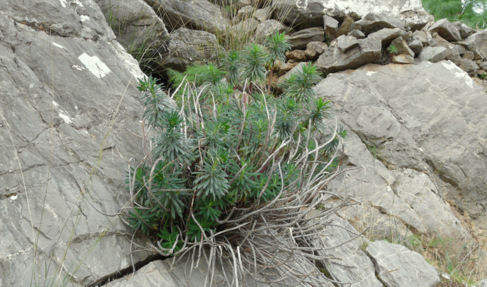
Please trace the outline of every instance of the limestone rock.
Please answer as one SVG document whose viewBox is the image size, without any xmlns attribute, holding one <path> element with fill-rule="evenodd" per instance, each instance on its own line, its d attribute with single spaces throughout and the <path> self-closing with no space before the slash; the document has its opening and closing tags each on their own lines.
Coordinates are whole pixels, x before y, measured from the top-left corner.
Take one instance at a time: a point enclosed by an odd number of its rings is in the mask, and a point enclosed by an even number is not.
<svg viewBox="0 0 487 287">
<path fill-rule="evenodd" d="M 253 15 L 254 19 L 258 20 L 259 22 L 263 22 L 267 20 L 272 16 L 272 12 L 271 7 L 267 7 L 265 8 L 259 9 L 254 12 Z"/>
<path fill-rule="evenodd" d="M 459 67 L 464 71 L 470 76 L 476 76 L 479 66 L 472 60 L 466 59 L 462 59 L 461 58 Z"/>
<path fill-rule="evenodd" d="M 410 38 L 411 34 L 399 28 L 385 28 L 376 32 L 369 34 L 368 38 L 373 39 L 380 42 L 382 46 L 387 47 L 391 42 L 393 40 L 398 37 L 402 37 L 404 40 L 408 40 Z"/>
<path fill-rule="evenodd" d="M 312 41 L 314 42 L 310 42 L 306 45 L 306 49 L 305 52 L 309 59 L 316 60 L 328 47 L 328 45 L 326 43 L 317 41 Z"/>
<path fill-rule="evenodd" d="M 293 59 L 297 61 L 305 61 L 307 60 L 307 56 L 305 51 L 303 50 L 292 50 L 294 51 L 290 51 L 286 52 L 286 58 L 291 59 Z"/>
<path fill-rule="evenodd" d="M 440 36 L 449 41 L 453 41 L 453 42 L 462 40 L 462 38 L 456 26 L 449 22 L 448 19 L 441 19 L 434 23 L 429 29 L 430 32 L 437 32 Z"/>
<path fill-rule="evenodd" d="M 374 32 L 378 31 L 384 28 L 397 28 L 404 29 L 404 23 L 399 19 L 391 15 L 385 14 L 381 14 L 369 13 L 358 21 L 355 22 L 355 27 L 357 27 L 367 35 Z"/>
<path fill-rule="evenodd" d="M 391 45 L 393 45 L 396 47 L 398 56 L 400 54 L 408 55 L 412 58 L 413 58 L 415 54 L 414 53 L 408 46 L 408 45 L 405 40 L 401 37 L 396 37 L 391 43 Z"/>
<path fill-rule="evenodd" d="M 278 21 L 271 19 L 270 20 L 266 20 L 259 24 L 255 32 L 255 37 L 258 42 L 262 42 L 265 38 L 271 35 L 277 31 L 280 33 L 287 31 L 289 29 L 285 25 Z"/>
<path fill-rule="evenodd" d="M 325 34 L 328 38 L 334 39 L 336 36 L 336 35 L 338 28 L 339 22 L 331 16 L 325 15 L 323 17 L 324 24 Z"/>
<path fill-rule="evenodd" d="M 423 47 L 428 46 L 432 40 L 432 38 L 431 33 L 425 30 L 419 30 L 421 31 L 417 31 L 413 32 L 412 38 L 421 42 L 423 46 Z"/>
<path fill-rule="evenodd" d="M 475 60 L 479 59 L 483 59 L 482 60 L 487 58 L 487 30 L 481 30 L 483 31 L 479 31 L 474 34 L 470 35 L 466 40 L 465 38 L 465 43 L 467 47 L 470 51 L 474 52 L 475 58 L 474 57 Z"/>
<path fill-rule="evenodd" d="M 157 16 L 152 8 L 142 0 L 133 1 L 97 0 L 96 2 L 103 12 L 109 23 L 116 35 L 118 40 L 126 50 L 134 52 L 140 51 L 141 57 L 143 53 L 145 57 L 155 57 L 157 51 L 164 43 L 169 34 L 162 20 Z"/>
<path fill-rule="evenodd" d="M 364 33 L 361 31 L 357 29 L 354 29 L 347 34 L 350 36 L 352 36 L 358 39 L 362 39 L 366 37 Z"/>
<path fill-rule="evenodd" d="M 340 48 L 338 39 L 333 42 L 318 59 L 316 65 L 325 73 L 357 68 L 368 63 L 373 63 L 380 60 L 382 48 L 381 41 L 375 38 L 357 39 L 357 44 L 344 51 Z"/>
<path fill-rule="evenodd" d="M 223 15 L 219 6 L 206 0 L 146 0 L 146 2 L 152 6 L 156 12 L 163 20 L 169 30 L 172 31 L 182 27 L 198 30 L 207 31 L 214 34 L 223 34 L 225 31 L 228 24 L 227 20 Z"/>
<path fill-rule="evenodd" d="M 408 43 L 409 48 L 412 50 L 415 55 L 419 55 L 421 52 L 423 48 L 421 41 L 414 39 Z"/>
<path fill-rule="evenodd" d="M 464 39 L 471 35 L 472 34 L 476 31 L 464 23 L 459 21 L 455 21 L 457 22 L 453 22 L 453 24 L 457 29 L 459 32 L 462 39 Z"/>
<path fill-rule="evenodd" d="M 253 35 L 254 35 L 256 30 L 257 30 L 259 23 L 258 21 L 252 18 L 249 18 L 242 21 L 237 24 L 232 26 L 229 30 L 229 32 L 232 36 L 233 39 L 247 39 Z"/>
<path fill-rule="evenodd" d="M 440 281 L 438 274 L 434 267 L 429 264 L 420 254 L 409 250 L 403 246 L 389 243 L 385 241 L 376 241 L 368 244 L 366 251 L 374 261 L 377 269 L 377 274 L 381 281 L 387 286 L 407 286 L 403 283 L 407 283 L 408 286 L 429 287 L 435 287 Z"/>
<path fill-rule="evenodd" d="M 354 22 L 353 18 L 347 15 L 344 19 L 339 29 L 336 34 L 336 37 L 338 37 L 342 35 L 346 35 L 350 32 L 351 32 L 353 28 Z"/>
<path fill-rule="evenodd" d="M 350 50 L 359 45 L 359 43 L 357 39 L 355 37 L 342 35 L 343 36 L 338 37 L 336 40 L 337 47 L 344 53 L 346 53 Z"/>
<path fill-rule="evenodd" d="M 85 286 L 131 265 L 131 257 L 137 261 L 145 259 L 147 252 L 131 252 L 131 232 L 118 217 L 119 212 L 130 200 L 130 194 L 126 191 L 124 179 L 130 159 L 139 160 L 143 158 L 141 147 L 141 116 L 143 112 L 136 80 L 144 76 L 137 63 L 116 40 L 100 8 L 92 1 L 85 0 L 71 1 L 40 0 L 35 2 L 7 0 L 0 5 L 0 216 L 0 286 Z M 146 244 L 142 240 L 136 239 L 137 244 Z"/>
<path fill-rule="evenodd" d="M 171 33 L 168 42 L 167 58 L 163 59 L 166 66 L 183 71 L 188 65 L 199 63 L 201 64 L 216 59 L 219 46 L 215 35 L 205 31 L 193 30 L 182 27 L 176 30 Z"/>
<path fill-rule="evenodd" d="M 419 56 L 419 59 L 423 61 L 429 61 L 434 63 L 437 62 L 441 61 L 445 59 L 447 55 L 447 49 L 443 47 L 424 47 L 422 51 Z"/>
<path fill-rule="evenodd" d="M 272 0 L 272 4 L 271 6 L 274 11 L 273 18 L 291 27 L 297 27 L 301 29 L 313 27 L 323 27 L 323 0 L 317 0 L 299 1 L 291 0 Z"/>
<path fill-rule="evenodd" d="M 310 28 L 301 30 L 294 33 L 290 36 L 289 35 L 288 40 L 291 45 L 293 49 L 305 49 L 306 45 L 310 42 L 317 41 L 323 42 L 324 40 L 324 29 L 316 27 L 312 28 Z"/>
<path fill-rule="evenodd" d="M 252 16 L 255 12 L 255 7 L 249 5 L 239 9 L 235 18 L 237 23 L 247 19 L 252 18 Z"/>
<path fill-rule="evenodd" d="M 406 10 L 402 12 L 401 12 L 399 17 L 404 23 L 404 28 L 409 31 L 415 31 L 423 29 L 424 27 L 430 23 L 434 23 L 434 17 L 427 12 L 427 11 L 420 9 L 415 9 L 413 10 Z"/>
<path fill-rule="evenodd" d="M 332 102 L 333 111 L 349 130 L 357 133 L 359 137 L 348 136 L 345 140 L 345 155 L 351 165 L 359 168 L 355 171 L 351 171 L 329 184 L 331 189 L 371 201 L 372 206 L 379 206 L 384 213 L 396 216 L 420 232 L 433 235 L 442 234 L 441 238 L 457 238 L 459 244 L 470 237 L 452 213 L 449 206 L 440 196 L 450 199 L 462 210 L 467 210 L 479 228 L 487 228 L 487 220 L 482 206 L 486 205 L 485 189 L 487 178 L 482 175 L 487 168 L 486 148 L 487 106 L 487 94 L 465 72 L 448 60 L 438 63 L 422 62 L 417 65 L 369 65 L 354 71 L 330 74 L 316 86 L 317 95 Z M 350 214 L 362 216 L 368 211 L 349 210 Z M 372 155 L 367 149 L 366 144 L 373 151 Z"/>
<path fill-rule="evenodd" d="M 393 63 L 404 64 L 413 64 L 414 62 L 414 57 L 410 55 L 400 54 L 399 55 L 395 55 L 392 57 L 392 61 Z"/>
</svg>

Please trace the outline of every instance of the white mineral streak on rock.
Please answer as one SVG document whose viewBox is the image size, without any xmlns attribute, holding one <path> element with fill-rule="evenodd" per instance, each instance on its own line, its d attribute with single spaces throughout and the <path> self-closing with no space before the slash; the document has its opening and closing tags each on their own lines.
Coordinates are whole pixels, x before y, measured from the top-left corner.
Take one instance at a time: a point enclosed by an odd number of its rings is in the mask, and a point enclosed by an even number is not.
<svg viewBox="0 0 487 287">
<path fill-rule="evenodd" d="M 323 6 L 325 7 L 323 12 L 325 13 L 331 9 L 341 11 L 346 14 L 353 12 L 357 14 L 362 17 L 369 13 L 383 13 L 398 14 L 403 11 L 420 9 L 423 10 L 421 0 L 411 0 L 405 1 L 404 5 L 398 5 L 397 3 L 391 4 L 390 0 L 328 0 L 323 2 Z"/>
<path fill-rule="evenodd" d="M 65 47 L 54 42 L 52 44 L 57 47 L 63 49 L 65 49 Z"/>
<path fill-rule="evenodd" d="M 372 76 L 374 74 L 378 72 L 373 71 L 368 71 L 366 74 L 366 76 Z"/>
<path fill-rule="evenodd" d="M 72 68 L 74 68 L 80 71 L 84 70 L 84 68 L 78 65 L 72 65 Z"/>
<path fill-rule="evenodd" d="M 90 20 L 89 16 L 83 15 L 82 16 L 81 14 L 80 19 L 82 22 L 89 21 Z"/>
<path fill-rule="evenodd" d="M 56 108 L 60 106 L 59 105 L 56 101 L 52 101 L 52 103 Z"/>
<path fill-rule="evenodd" d="M 85 53 L 82 53 L 78 58 L 89 71 L 98 78 L 102 78 L 106 76 L 107 74 L 111 72 L 111 70 L 96 56 L 90 56 Z"/>
<path fill-rule="evenodd" d="M 71 117 L 70 119 L 67 115 L 66 115 L 60 112 L 59 114 L 59 118 L 60 116 L 64 121 L 64 122 L 68 124 L 72 123 Z"/>
<path fill-rule="evenodd" d="M 466 84 L 471 88 L 473 88 L 473 85 L 474 83 L 471 77 L 465 72 L 452 62 L 450 61 L 443 61 L 441 62 L 444 67 L 453 72 L 456 78 L 464 79 Z"/>
<path fill-rule="evenodd" d="M 66 8 L 67 1 L 65 0 L 59 0 L 59 1 L 63 8 Z"/>
</svg>

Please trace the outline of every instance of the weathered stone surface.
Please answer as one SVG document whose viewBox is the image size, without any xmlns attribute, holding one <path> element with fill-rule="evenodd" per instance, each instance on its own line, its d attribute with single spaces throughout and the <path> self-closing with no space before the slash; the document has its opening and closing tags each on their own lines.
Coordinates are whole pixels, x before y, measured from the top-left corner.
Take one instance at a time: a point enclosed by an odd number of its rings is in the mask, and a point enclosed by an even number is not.
<svg viewBox="0 0 487 287">
<path fill-rule="evenodd" d="M 344 19 L 339 29 L 336 34 L 336 37 L 338 37 L 342 35 L 346 35 L 353 30 L 352 26 L 354 25 L 354 21 L 353 18 L 347 15 Z"/>
<path fill-rule="evenodd" d="M 449 41 L 458 41 L 462 40 L 460 33 L 456 27 L 456 26 L 449 22 L 448 19 L 441 19 L 434 23 L 429 29 L 430 32 L 437 32 L 440 36 Z"/>
<path fill-rule="evenodd" d="M 482 59 L 486 59 L 487 57 L 487 30 L 483 30 L 471 35 L 466 39 L 465 40 L 465 44 L 470 51 L 474 52 L 475 58 L 475 60 Z"/>
<path fill-rule="evenodd" d="M 377 39 L 368 37 L 369 38 L 357 40 L 358 44 L 345 52 L 338 47 L 338 39 L 333 42 L 317 60 L 316 65 L 325 73 L 357 68 L 368 63 L 373 63 L 379 61 L 381 57 L 381 52 L 382 48 L 381 41 Z M 345 37 L 344 35 L 339 37 Z"/>
<path fill-rule="evenodd" d="M 229 32 L 232 36 L 233 39 L 247 39 L 253 35 L 254 35 L 256 30 L 257 30 L 259 23 L 258 21 L 252 18 L 248 18 L 231 27 L 229 30 Z"/>
<path fill-rule="evenodd" d="M 393 40 L 398 37 L 402 37 L 404 40 L 408 40 L 410 38 L 411 34 L 405 31 L 398 28 L 385 28 L 376 32 L 369 34 L 368 38 L 373 39 L 380 41 L 381 45 L 385 47 L 387 47 L 391 42 Z"/>
<path fill-rule="evenodd" d="M 337 36 L 336 35 L 338 28 L 339 22 L 331 16 L 325 15 L 323 17 L 324 24 L 325 34 L 328 38 L 333 39 Z"/>
<path fill-rule="evenodd" d="M 293 59 L 299 61 L 303 61 L 307 60 L 307 56 L 305 51 L 303 50 L 292 50 L 294 51 L 290 51 L 286 52 L 286 58 L 291 59 Z"/>
<path fill-rule="evenodd" d="M 281 22 L 271 19 L 270 20 L 266 20 L 258 25 L 256 30 L 255 33 L 255 38 L 258 42 L 262 42 L 265 38 L 271 35 L 277 31 L 280 33 L 288 31 L 288 27 L 281 23 Z"/>
<path fill-rule="evenodd" d="M 414 57 L 410 55 L 401 54 L 399 55 L 395 55 L 392 57 L 392 61 L 393 63 L 404 64 L 413 64 L 414 62 Z"/>
<path fill-rule="evenodd" d="M 288 40 L 291 45 L 293 49 L 305 49 L 306 45 L 310 42 L 316 41 L 323 42 L 324 40 L 324 29 L 317 27 L 313 27 L 315 28 L 310 28 L 301 30 L 294 33 L 290 36 L 289 35 Z"/>
<path fill-rule="evenodd" d="M 385 14 L 381 14 L 369 13 L 358 21 L 355 22 L 355 27 L 357 27 L 366 34 L 366 35 L 380 30 L 384 28 L 397 28 L 404 29 L 404 23 L 399 19 L 391 15 Z"/>
<path fill-rule="evenodd" d="M 127 51 L 140 51 L 141 54 L 145 53 L 146 57 L 152 57 L 151 50 L 157 49 L 162 45 L 169 34 L 162 20 L 157 16 L 152 8 L 142 0 L 130 1 L 104 0 L 97 0 L 96 2 L 103 12 L 110 26 L 116 34 L 118 40 Z"/>
<path fill-rule="evenodd" d="M 182 27 L 198 30 L 207 31 L 214 34 L 223 34 L 228 24 L 228 20 L 223 15 L 219 6 L 206 0 L 146 0 L 147 3 L 153 7 L 156 12 L 163 20 L 169 30 L 172 31 Z"/>
<path fill-rule="evenodd" d="M 176 30 L 171 33 L 168 42 L 168 47 L 167 56 L 164 60 L 165 66 L 183 71 L 188 65 L 199 63 L 205 63 L 216 58 L 219 47 L 218 42 L 215 35 L 205 31 L 193 30 L 182 27 Z"/>
<path fill-rule="evenodd" d="M 292 0 L 272 0 L 273 18 L 274 19 L 278 20 L 291 27 L 297 27 L 301 29 L 313 27 L 323 27 L 323 0 L 309 0 L 305 2 Z"/>
<path fill-rule="evenodd" d="M 395 46 L 397 50 L 397 55 L 402 54 L 406 55 L 411 56 L 411 59 L 415 55 L 413 51 L 409 48 L 405 40 L 401 37 L 397 37 L 390 43 Z"/>
<path fill-rule="evenodd" d="M 404 23 L 404 28 L 409 31 L 415 31 L 423 29 L 427 24 L 435 22 L 434 21 L 434 17 L 427 12 L 421 9 L 417 9 L 413 10 L 406 10 L 400 13 L 400 17 L 399 17 Z"/>
<path fill-rule="evenodd" d="M 435 287 L 440 281 L 437 271 L 419 254 L 409 250 L 403 246 L 389 243 L 385 241 L 375 241 L 368 244 L 366 251 L 373 260 L 377 269 L 378 276 L 386 286 L 406 286 L 405 283 L 409 286 L 428 287 Z"/>
<path fill-rule="evenodd" d="M 337 47 L 343 52 L 345 53 L 357 46 L 359 45 L 359 43 L 357 39 L 355 37 L 342 35 L 343 36 L 338 37 L 336 40 Z"/>
<path fill-rule="evenodd" d="M 453 24 L 457 29 L 459 32 L 462 39 L 464 39 L 471 35 L 472 34 L 476 31 L 464 23 L 459 21 L 455 21 L 457 22 L 453 22 Z"/>
<path fill-rule="evenodd" d="M 314 42 L 310 42 L 306 45 L 306 49 L 305 52 L 309 59 L 315 60 L 316 59 L 328 48 L 328 45 L 326 43 L 317 41 L 312 41 Z"/>
<path fill-rule="evenodd" d="M 487 219 L 484 212 L 487 178 L 483 175 L 487 167 L 486 151 L 487 97 L 481 86 L 476 85 L 468 75 L 450 61 L 438 63 L 421 62 L 417 65 L 369 65 L 355 71 L 331 74 L 316 86 L 317 95 L 333 102 L 334 112 L 350 131 L 357 133 L 364 142 L 368 144 L 381 161 L 374 159 L 364 144 L 352 136 L 346 138 L 345 155 L 349 163 L 358 169 L 346 173 L 330 183 L 329 187 L 337 191 L 362 198 L 385 212 L 405 222 L 419 232 L 434 235 L 440 234 L 441 238 L 458 238 L 458 243 L 470 237 L 440 196 L 453 200 L 459 209 L 467 211 L 479 227 L 487 230 Z M 368 211 L 359 211 L 354 205 L 355 210 L 348 210 L 360 218 Z"/>
<path fill-rule="evenodd" d="M 259 22 L 263 22 L 269 19 L 272 15 L 272 11 L 271 7 L 267 7 L 265 8 L 256 10 L 253 14 L 254 19 L 258 20 Z"/>
<path fill-rule="evenodd" d="M 364 33 L 361 31 L 357 29 L 354 29 L 347 34 L 350 36 L 352 36 L 358 39 L 362 39 L 366 37 Z"/>
<path fill-rule="evenodd" d="M 419 59 L 423 61 L 429 61 L 434 63 L 437 62 L 441 61 L 445 59 L 447 55 L 447 49 L 444 47 L 425 47 L 419 55 Z"/>
<path fill-rule="evenodd" d="M 256 9 L 256 8 L 250 5 L 249 5 L 239 9 L 235 18 L 235 19 L 237 23 L 247 19 L 252 18 L 252 15 L 255 13 Z"/>
<path fill-rule="evenodd" d="M 117 42 L 100 9 L 93 1 L 81 0 L 71 2 L 52 0 L 27 1 L 5 0 L 0 7 L 0 219 L 0 286 L 86 286 L 101 278 L 131 265 L 131 255 L 136 260 L 146 257 L 142 251 L 131 254 L 131 231 L 118 219 L 118 213 L 130 200 L 123 181 L 130 158 L 142 159 L 140 119 L 143 112 L 136 87 L 137 79 L 143 75 L 136 62 Z"/>
<path fill-rule="evenodd" d="M 421 42 L 423 46 L 429 46 L 432 39 L 431 33 L 427 32 L 429 31 L 422 30 L 421 31 L 417 31 L 413 32 L 412 38 Z"/>
<path fill-rule="evenodd" d="M 408 43 L 409 48 L 412 50 L 415 55 L 419 55 L 421 52 L 423 48 L 421 41 L 414 39 Z"/>
<path fill-rule="evenodd" d="M 479 67 L 474 61 L 467 59 L 462 59 L 461 58 L 459 67 L 464 71 L 470 76 L 476 76 L 477 72 L 477 71 L 479 68 Z"/>
<path fill-rule="evenodd" d="M 316 251 L 321 255 L 326 255 L 330 257 L 330 261 L 324 262 L 325 268 L 338 282 L 349 283 L 345 285 L 356 287 L 382 286 L 381 282 L 376 278 L 374 265 L 363 249 L 369 242 L 366 238 L 357 235 L 360 234 L 346 221 L 334 215 L 330 223 L 320 235 L 322 236 L 312 244 L 316 246 L 324 248 Z"/>
</svg>

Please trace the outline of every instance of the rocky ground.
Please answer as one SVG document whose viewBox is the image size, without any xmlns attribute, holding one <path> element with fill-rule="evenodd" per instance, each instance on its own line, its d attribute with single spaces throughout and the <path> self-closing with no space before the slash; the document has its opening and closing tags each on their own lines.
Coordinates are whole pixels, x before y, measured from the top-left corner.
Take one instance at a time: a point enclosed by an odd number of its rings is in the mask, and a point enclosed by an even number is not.
<svg viewBox="0 0 487 287">
<path fill-rule="evenodd" d="M 352 0 L 344 1 L 307 0 L 240 1 L 170 0 L 123 1 L 109 0 L 6 0 L 0 10 L 0 286 L 40 285 L 97 286 L 201 286 L 208 268 L 203 264 L 190 274 L 190 258 L 173 265 L 142 247 L 148 246 L 142 237 L 135 237 L 118 216 L 131 202 L 123 180 L 129 164 L 134 164 L 143 157 L 142 107 L 136 87 L 138 78 L 144 76 L 138 65 L 159 73 L 163 67 L 182 69 L 191 64 L 215 61 L 218 51 L 228 48 L 221 39 L 258 42 L 276 30 L 286 32 L 293 47 L 285 63 L 280 63 L 278 74 L 284 78 L 308 61 L 314 62 L 327 77 L 315 87 L 316 95 L 332 102 L 333 113 L 348 132 L 341 157 L 343 172 L 326 187 L 343 196 L 351 196 L 357 203 L 342 209 L 315 243 L 331 259 L 325 264 L 327 277 L 337 282 L 323 281 L 323 271 L 311 264 L 305 268 L 316 269 L 315 284 L 326 286 L 453 286 L 473 277 L 477 282 L 486 277 L 487 183 L 487 96 L 484 78 L 487 73 L 487 31 L 476 31 L 461 23 L 451 23 L 444 19 L 436 22 L 421 8 L 421 1 Z M 249 277 L 243 283 L 253 286 L 260 285 Z M 452 263 L 456 268 L 444 270 L 445 263 Z M 217 282 L 222 282 L 223 274 L 217 274 Z"/>
</svg>

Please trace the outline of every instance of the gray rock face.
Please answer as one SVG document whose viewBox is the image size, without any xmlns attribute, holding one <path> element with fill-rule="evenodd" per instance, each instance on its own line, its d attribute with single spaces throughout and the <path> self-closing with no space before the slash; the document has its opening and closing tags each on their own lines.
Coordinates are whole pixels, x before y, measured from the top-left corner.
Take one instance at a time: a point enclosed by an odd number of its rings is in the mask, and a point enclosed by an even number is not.
<svg viewBox="0 0 487 287">
<path fill-rule="evenodd" d="M 216 38 L 213 34 L 203 31 L 193 30 L 185 28 L 179 28 L 179 29 L 171 33 L 169 38 L 167 55 L 168 55 L 164 62 L 166 66 L 179 70 L 184 70 L 188 65 L 199 63 L 205 63 L 217 57 L 218 50 L 220 47 Z"/>
<path fill-rule="evenodd" d="M 170 31 L 175 30 L 181 27 L 184 27 L 196 30 L 208 31 L 214 34 L 223 34 L 228 24 L 228 20 L 223 15 L 219 6 L 212 3 L 206 0 L 146 0 L 147 3 L 152 6 L 157 13 L 163 20 L 167 27 Z"/>
<path fill-rule="evenodd" d="M 468 75 L 450 61 L 435 63 L 423 62 L 418 65 L 391 65 L 385 66 L 369 65 L 355 71 L 330 75 L 316 86 L 317 95 L 332 101 L 335 114 L 348 128 L 359 136 L 346 139 L 345 154 L 351 166 L 358 167 L 329 184 L 334 189 L 368 201 L 374 206 L 421 232 L 434 235 L 441 233 L 443 238 L 458 238 L 458 243 L 470 237 L 452 213 L 448 204 L 443 201 L 440 196 L 453 200 L 460 210 L 466 210 L 475 221 L 476 225 L 485 229 L 487 225 L 487 219 L 484 214 L 486 177 L 482 175 L 487 168 L 486 150 L 487 96 L 481 87 L 476 85 Z M 358 141 L 359 137 L 381 161 L 376 160 L 367 150 L 366 145 Z M 370 212 L 354 210 L 349 212 L 359 216 Z M 371 210 L 370 214 L 381 216 Z"/>
<path fill-rule="evenodd" d="M 124 182 L 125 171 L 130 158 L 141 159 L 140 122 L 142 111 L 135 79 L 143 76 L 136 62 L 116 41 L 100 9 L 93 1 L 83 0 L 69 2 L 56 0 L 28 1 L 6 0 L 0 6 L 0 216 L 0 286 L 46 286 L 55 285 L 86 286 L 101 278 L 131 265 L 131 255 L 135 261 L 144 258 L 144 253 L 138 252 L 131 254 L 131 233 L 116 215 L 130 201 Z"/>
<path fill-rule="evenodd" d="M 483 59 L 487 58 L 487 30 L 483 30 L 471 35 L 466 39 L 465 38 L 465 43 L 467 47 L 470 51 L 474 52 L 475 60 L 479 59 Z"/>
<path fill-rule="evenodd" d="M 284 0 L 272 0 L 273 18 L 291 27 L 298 27 L 301 29 L 312 27 L 323 27 L 323 15 L 324 17 L 323 8 L 323 0 L 310 0 L 306 1 Z"/>
<path fill-rule="evenodd" d="M 436 286 L 440 281 L 438 274 L 434 267 L 427 263 L 425 259 L 419 254 L 409 250 L 403 246 L 393 244 L 383 241 L 376 241 L 368 244 L 366 251 L 375 263 L 378 276 L 385 285 L 386 286 L 407 286 L 430 287 Z"/>
<path fill-rule="evenodd" d="M 456 26 L 451 23 L 446 19 L 441 19 L 434 23 L 429 29 L 430 32 L 437 32 L 440 36 L 449 41 L 458 41 L 462 40 L 462 38 Z"/>
<path fill-rule="evenodd" d="M 419 55 L 422 52 L 423 46 L 421 42 L 421 41 L 414 39 L 408 43 L 409 48 L 412 50 L 415 55 Z"/>
<path fill-rule="evenodd" d="M 151 49 L 157 48 L 162 45 L 169 34 L 162 20 L 157 16 L 152 8 L 142 0 L 132 1 L 96 0 L 97 3 L 100 7 L 116 35 L 118 40 L 126 50 L 131 51 L 138 50 L 142 53 Z"/>
<path fill-rule="evenodd" d="M 411 35 L 407 32 L 401 29 L 397 28 L 385 28 L 376 32 L 369 34 L 368 38 L 373 39 L 380 41 L 381 45 L 385 47 L 389 45 L 390 44 L 392 40 L 396 39 L 397 37 L 401 37 L 405 40 L 409 39 Z"/>
<path fill-rule="evenodd" d="M 471 35 L 472 34 L 476 31 L 464 23 L 463 23 L 459 21 L 455 21 L 457 22 L 453 22 L 453 24 L 458 30 L 462 39 L 464 39 Z"/>
<path fill-rule="evenodd" d="M 358 21 L 355 22 L 356 27 L 359 27 L 365 34 L 369 34 L 380 30 L 384 28 L 397 28 L 404 29 L 404 23 L 399 19 L 390 15 L 384 14 L 379 14 L 369 13 Z"/>
<path fill-rule="evenodd" d="M 401 37 L 396 37 L 391 43 L 391 45 L 394 45 L 397 49 L 397 54 L 402 54 L 414 57 L 414 53 L 408 46 L 405 40 Z"/>
<path fill-rule="evenodd" d="M 292 34 L 292 35 L 288 37 L 288 40 L 291 45 L 293 49 L 305 49 L 306 45 L 310 42 L 317 41 L 323 42 L 324 40 L 324 29 L 316 27 L 312 28 L 310 28 L 301 30 Z"/>
<path fill-rule="evenodd" d="M 358 39 L 358 40 L 350 36 L 340 36 L 337 40 L 333 42 L 317 60 L 316 65 L 325 73 L 357 68 L 365 64 L 379 61 L 381 57 L 382 44 L 380 40 L 374 38 Z"/>
<path fill-rule="evenodd" d="M 270 19 L 271 20 L 266 20 L 261 23 L 258 25 L 255 33 L 255 37 L 257 41 L 262 42 L 266 37 L 271 35 L 277 31 L 280 33 L 284 32 L 289 28 L 280 22 L 276 20 Z"/>
<path fill-rule="evenodd" d="M 339 22 L 331 16 L 325 15 L 323 17 L 325 32 L 325 33 L 327 37 L 332 39 L 336 37 L 336 35 L 338 28 Z"/>
<path fill-rule="evenodd" d="M 444 47 L 426 47 L 422 49 L 422 51 L 419 56 L 419 59 L 423 61 L 429 61 L 434 63 L 437 62 L 444 60 L 447 56 L 447 49 Z"/>
</svg>

